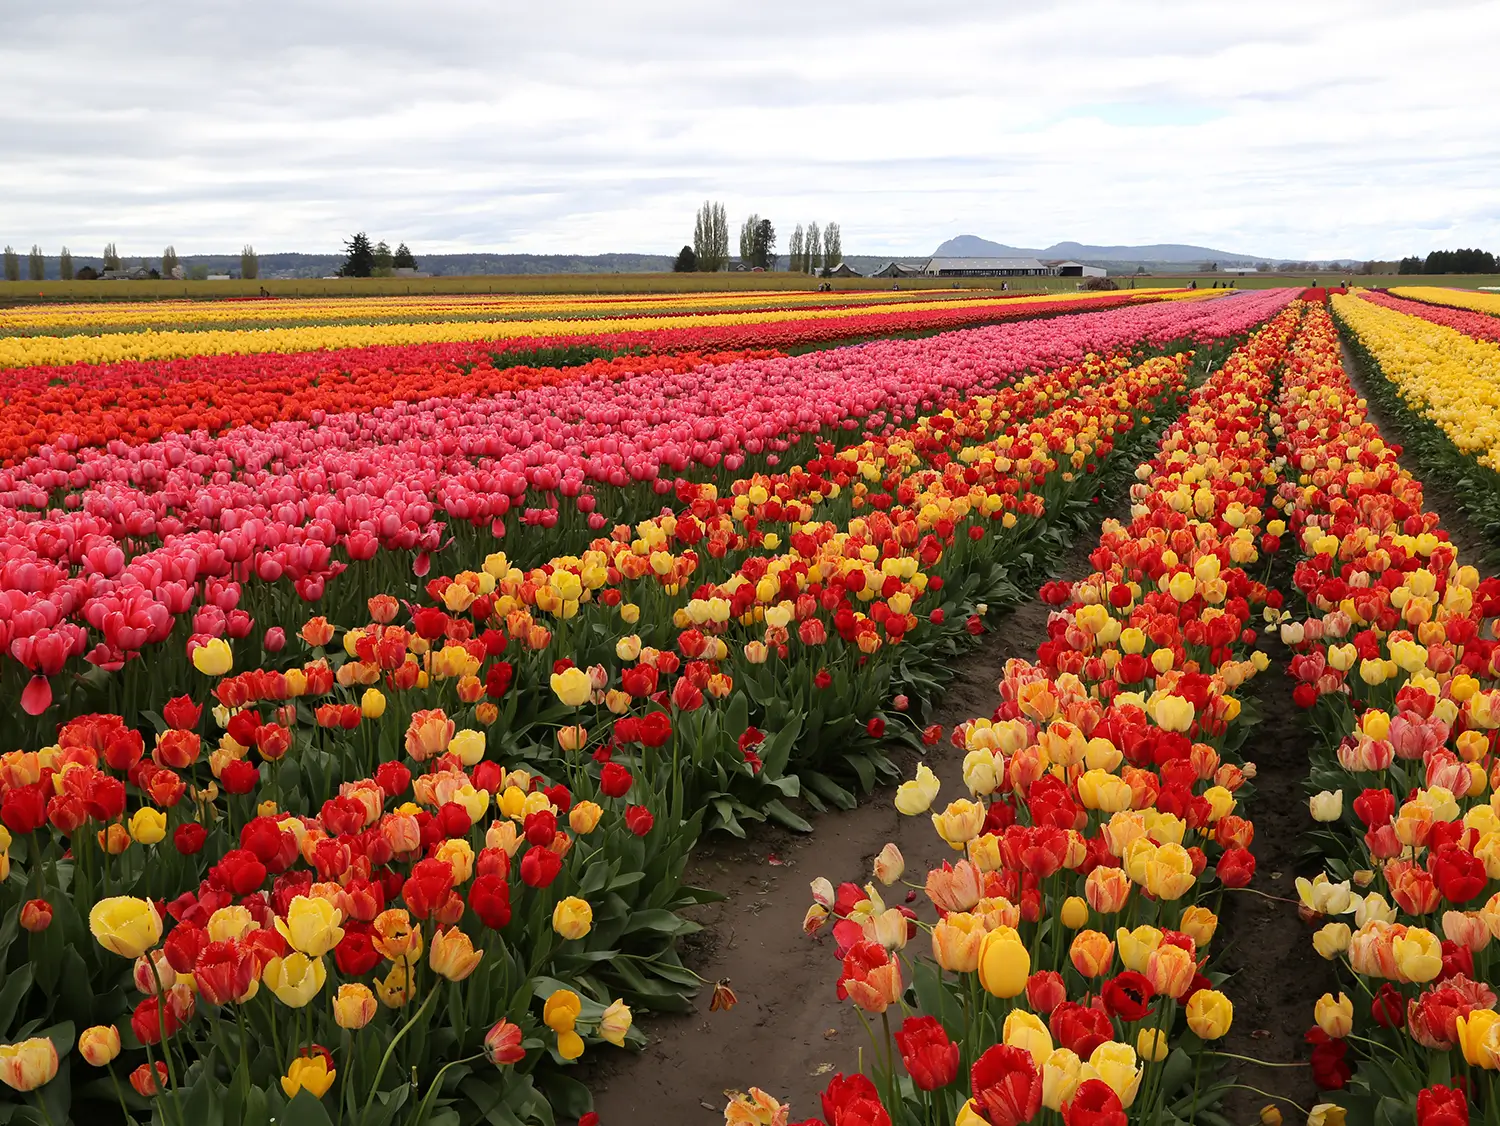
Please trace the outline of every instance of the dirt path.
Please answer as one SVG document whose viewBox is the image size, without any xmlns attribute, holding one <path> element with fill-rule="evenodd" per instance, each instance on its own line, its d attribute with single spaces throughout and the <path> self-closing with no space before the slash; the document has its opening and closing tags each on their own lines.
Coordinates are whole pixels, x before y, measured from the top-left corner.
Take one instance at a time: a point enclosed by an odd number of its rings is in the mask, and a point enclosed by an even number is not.
<svg viewBox="0 0 1500 1126">
<path fill-rule="evenodd" d="M 692 1015 L 652 1019 L 645 1025 L 651 1045 L 638 1057 L 613 1056 L 591 1078 L 602 1126 L 655 1122 L 711 1125 L 721 1123 L 726 1091 L 756 1085 L 791 1103 L 794 1121 L 820 1112 L 819 1096 L 833 1073 L 859 1070 L 860 1049 L 870 1045 L 853 1006 L 834 995 L 839 968 L 829 933 L 810 940 L 800 929 L 810 898 L 807 884 L 821 874 L 833 881 L 869 882 L 873 857 L 889 841 L 895 841 L 906 858 L 909 879 L 954 856 L 935 834 L 928 817 L 906 818 L 894 811 L 891 788 L 884 788 L 853 810 L 814 817 L 812 835 L 763 832 L 746 841 L 708 841 L 694 862 L 690 880 L 728 895 L 727 900 L 702 911 L 707 940 L 690 963 L 706 980 L 729 978 L 740 1002 L 732 1011 L 708 1013 L 706 993 Z M 930 720 L 945 727 L 994 711 L 999 702 L 996 687 L 1006 659 L 1031 656 L 1045 636 L 1048 608 L 1033 597 L 1001 616 L 979 645 L 958 661 L 955 678 Z M 924 758 L 943 780 L 938 805 L 965 793 L 960 776 L 963 753 L 945 739 Z M 1082 535 L 1056 574 L 1067 580 L 1089 572 L 1088 554 L 1097 538 L 1097 526 Z"/>
</svg>

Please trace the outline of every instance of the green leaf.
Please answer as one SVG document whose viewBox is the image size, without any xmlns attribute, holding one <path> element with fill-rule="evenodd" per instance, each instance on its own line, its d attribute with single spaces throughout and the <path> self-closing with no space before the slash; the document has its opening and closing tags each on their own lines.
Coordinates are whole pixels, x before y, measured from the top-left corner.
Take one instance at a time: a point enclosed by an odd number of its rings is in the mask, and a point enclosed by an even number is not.
<svg viewBox="0 0 1500 1126">
<path fill-rule="evenodd" d="M 30 988 L 33 978 L 31 963 L 23 963 L 20 967 L 9 974 L 3 988 L 0 988 L 0 1037 L 4 1037 L 7 1041 L 11 1038 L 12 1026 L 21 1000 Z"/>
<path fill-rule="evenodd" d="M 332 1121 L 321 1101 L 308 1090 L 302 1088 L 287 1104 L 277 1121 L 279 1126 L 332 1126 Z"/>
<path fill-rule="evenodd" d="M 772 800 L 766 804 L 765 811 L 769 818 L 795 831 L 807 833 L 812 832 L 812 826 L 805 820 L 791 811 L 779 800 Z"/>
<path fill-rule="evenodd" d="M 702 928 L 698 925 L 670 911 L 655 909 L 634 912 L 628 920 L 622 933 L 630 933 L 642 930 L 650 930 L 667 934 L 681 934 L 694 933 Z"/>
</svg>

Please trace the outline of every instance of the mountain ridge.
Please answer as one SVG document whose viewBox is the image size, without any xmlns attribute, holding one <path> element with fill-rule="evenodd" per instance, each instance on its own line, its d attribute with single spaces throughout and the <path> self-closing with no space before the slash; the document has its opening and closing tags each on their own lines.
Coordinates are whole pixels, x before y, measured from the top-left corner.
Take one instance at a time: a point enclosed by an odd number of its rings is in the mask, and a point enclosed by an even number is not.
<svg viewBox="0 0 1500 1126">
<path fill-rule="evenodd" d="M 1139 246 L 1103 246 L 1064 241 L 1042 249 L 1015 247 L 967 234 L 951 238 L 942 243 L 934 253 L 933 257 L 981 257 L 985 256 L 1090 259 L 1115 262 L 1200 263 L 1204 262 L 1255 263 L 1272 261 L 1266 257 L 1235 253 L 1188 244 L 1151 244 Z"/>
</svg>

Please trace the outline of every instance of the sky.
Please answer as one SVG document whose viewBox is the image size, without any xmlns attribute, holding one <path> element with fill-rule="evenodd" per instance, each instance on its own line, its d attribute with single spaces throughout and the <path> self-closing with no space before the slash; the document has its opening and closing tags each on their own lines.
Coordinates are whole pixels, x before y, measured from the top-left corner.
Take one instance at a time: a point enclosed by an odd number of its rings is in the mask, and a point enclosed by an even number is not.
<svg viewBox="0 0 1500 1126">
<path fill-rule="evenodd" d="M 112 239 L 126 256 L 239 250 L 333 252 L 357 228 L 421 254 L 479 250 L 539 253 L 672 252 L 691 239 L 693 212 L 707 198 L 725 203 L 732 229 L 750 212 L 773 218 L 784 246 L 794 223 L 839 221 L 845 254 L 930 254 L 943 239 L 966 232 L 1015 246 L 1181 242 L 1276 258 L 1385 258 L 1473 244 L 1500 250 L 1500 2 L 1035 0 L 748 0 L 548 0 L 544 3 L 503 0 L 256 0 L 74 0 L 46 5 L 0 0 L 0 242 L 96 255 Z"/>
</svg>

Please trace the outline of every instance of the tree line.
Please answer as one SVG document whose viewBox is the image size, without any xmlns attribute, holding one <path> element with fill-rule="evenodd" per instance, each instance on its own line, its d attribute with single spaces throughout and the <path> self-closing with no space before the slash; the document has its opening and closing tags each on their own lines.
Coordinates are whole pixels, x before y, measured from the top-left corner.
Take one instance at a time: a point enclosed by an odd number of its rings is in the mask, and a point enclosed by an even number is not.
<svg viewBox="0 0 1500 1126">
<path fill-rule="evenodd" d="M 729 229 L 724 204 L 706 201 L 696 213 L 692 245 L 683 245 L 672 267 L 677 272 L 717 272 L 730 266 Z M 805 228 L 798 223 L 789 241 L 789 271 L 807 273 L 830 272 L 843 262 L 840 226 L 833 221 L 820 228 L 816 221 Z M 751 213 L 740 226 L 738 244 L 740 266 L 746 269 L 774 269 L 777 262 L 777 233 L 770 219 Z"/>
<path fill-rule="evenodd" d="M 1400 274 L 1492 274 L 1498 272 L 1496 254 L 1478 249 L 1459 249 L 1450 251 L 1444 250 L 1431 252 L 1424 257 L 1412 256 L 1400 259 L 1396 272 Z"/>
<path fill-rule="evenodd" d="M 345 245 L 346 259 L 338 274 L 344 277 L 376 277 L 391 276 L 396 269 L 417 269 L 417 262 L 412 253 L 403 241 L 394 252 L 384 240 L 372 246 L 369 237 L 363 230 L 350 237 Z"/>
<path fill-rule="evenodd" d="M 58 258 L 58 279 L 63 280 L 90 280 L 104 272 L 124 270 L 126 266 L 113 241 L 106 244 L 102 253 L 100 271 L 88 266 L 75 269 L 72 255 L 68 247 L 62 246 Z M 201 280 L 207 277 L 207 266 L 197 266 L 189 270 L 183 267 L 174 246 L 169 245 L 162 251 L 160 268 L 151 266 L 148 259 L 143 258 L 138 266 L 152 278 L 190 278 Z M 45 279 L 45 256 L 40 247 L 34 243 L 27 257 L 27 280 L 40 281 Z M 3 251 L 3 274 L 6 281 L 21 281 L 20 255 L 8 244 Z M 258 256 L 252 245 L 246 244 L 241 251 L 241 277 L 252 280 L 258 278 Z"/>
</svg>

